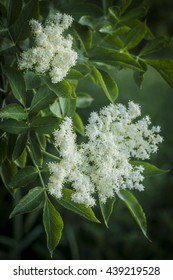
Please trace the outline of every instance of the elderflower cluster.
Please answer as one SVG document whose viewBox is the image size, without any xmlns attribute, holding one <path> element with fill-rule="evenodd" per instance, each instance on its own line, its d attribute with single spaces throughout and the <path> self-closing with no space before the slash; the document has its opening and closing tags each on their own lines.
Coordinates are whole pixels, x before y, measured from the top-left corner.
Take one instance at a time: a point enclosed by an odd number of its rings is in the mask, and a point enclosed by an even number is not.
<svg viewBox="0 0 173 280">
<path fill-rule="evenodd" d="M 52 83 L 57 83 L 63 79 L 67 74 L 70 68 L 76 64 L 77 57 L 77 53 L 72 49 L 72 43 L 73 39 L 69 34 L 64 38 L 63 32 L 71 26 L 73 19 L 70 15 L 58 13 L 50 18 L 46 21 L 44 28 L 41 23 L 36 20 L 30 20 L 30 24 L 32 32 L 34 36 L 35 44 L 36 46 L 27 50 L 22 53 L 18 63 L 21 70 L 35 70 L 39 74 L 43 74 L 46 72 L 48 72 L 51 78 Z"/>
<path fill-rule="evenodd" d="M 66 183 L 70 183 L 74 191 L 72 198 L 76 203 L 83 203 L 86 207 L 95 205 L 95 195 L 98 195 L 100 200 L 105 203 L 107 199 L 113 197 L 120 189 L 136 189 L 140 191 L 144 189 L 142 182 L 144 178 L 143 173 L 144 168 L 140 165 L 136 166 L 130 161 L 133 159 L 142 160 L 149 159 L 151 154 L 156 152 L 158 148 L 158 144 L 162 141 L 162 137 L 159 135 L 160 127 L 148 127 L 151 123 L 148 116 L 141 119 L 134 120 L 141 115 L 140 106 L 130 101 L 127 108 L 121 104 L 114 105 L 112 104 L 101 109 L 100 113 L 93 112 L 90 116 L 85 132 L 88 141 L 79 145 L 76 144 L 76 135 L 73 131 L 71 118 L 66 117 L 61 124 L 59 129 L 54 132 L 55 142 L 55 146 L 59 148 L 61 158 L 60 162 L 49 163 L 49 167 L 51 175 L 49 180 L 48 187 L 49 192 L 59 198 L 62 196 L 62 188 Z"/>
</svg>

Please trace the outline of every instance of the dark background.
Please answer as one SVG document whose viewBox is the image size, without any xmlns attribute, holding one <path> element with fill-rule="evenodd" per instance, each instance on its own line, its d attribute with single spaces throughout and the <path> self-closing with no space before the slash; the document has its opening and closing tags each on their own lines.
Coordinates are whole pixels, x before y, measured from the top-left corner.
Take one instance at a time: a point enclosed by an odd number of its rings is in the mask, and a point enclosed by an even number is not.
<svg viewBox="0 0 173 280">
<path fill-rule="evenodd" d="M 116 78 L 119 88 L 119 95 L 117 102 L 127 103 L 129 99 L 140 104 L 144 115 L 150 115 L 152 120 L 153 125 L 160 125 L 162 129 L 161 133 L 164 138 L 164 142 L 160 146 L 158 154 L 152 157 L 150 162 L 163 169 L 168 169 L 171 171 L 165 175 L 153 177 L 145 180 L 145 192 L 134 192 L 146 214 L 148 223 L 148 234 L 152 241 L 151 243 L 143 236 L 126 207 L 119 200 L 115 204 L 114 210 L 109 223 L 109 230 L 105 227 L 104 223 L 100 224 L 94 224 L 64 209 L 60 209 L 65 225 L 62 238 L 59 245 L 54 254 L 54 259 L 173 259 L 173 174 L 172 170 L 173 162 L 173 112 L 172 108 L 173 100 L 173 89 L 169 87 L 156 71 L 150 68 L 145 77 L 143 88 L 139 89 L 134 82 L 131 70 L 123 70 L 112 73 Z M 0 259 L 50 259 L 46 246 L 46 240 L 40 213 L 28 214 L 23 216 L 22 220 L 9 220 L 9 215 L 14 205 L 6 190 L 0 186 Z M 147 19 L 148 24 L 155 35 L 164 35 L 173 36 L 173 1 L 169 0 L 152 0 L 150 10 Z M 86 85 L 90 84 L 90 92 L 95 99 L 91 107 L 83 110 L 79 111 L 85 122 L 89 115 L 90 111 L 98 109 L 108 103 L 103 94 L 90 80 L 80 83 L 81 89 L 85 89 Z M 172 41 L 169 46 L 158 55 L 168 58 L 172 56 L 171 49 Z M 96 209 L 97 216 L 101 218 L 100 212 Z"/>
</svg>

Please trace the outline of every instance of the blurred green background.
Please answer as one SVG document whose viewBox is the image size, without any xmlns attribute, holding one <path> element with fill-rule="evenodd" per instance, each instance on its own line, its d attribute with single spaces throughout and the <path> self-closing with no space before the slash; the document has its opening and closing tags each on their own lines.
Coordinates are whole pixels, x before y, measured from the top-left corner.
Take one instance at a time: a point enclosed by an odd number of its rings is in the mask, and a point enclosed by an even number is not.
<svg viewBox="0 0 173 280">
<path fill-rule="evenodd" d="M 126 207 L 119 200 L 115 204 L 114 210 L 109 223 L 109 230 L 105 227 L 104 223 L 100 224 L 94 224 L 85 220 L 70 212 L 61 208 L 61 212 L 65 225 L 62 238 L 59 245 L 54 254 L 54 259 L 165 259 L 173 259 L 173 152 L 173 89 L 169 87 L 156 71 L 150 68 L 145 77 L 142 89 L 139 89 L 134 82 L 132 71 L 128 70 L 123 70 L 112 73 L 115 77 L 119 87 L 119 95 L 117 102 L 127 103 L 129 99 L 140 104 L 144 115 L 150 115 L 153 125 L 160 125 L 162 129 L 162 134 L 164 141 L 160 146 L 158 154 L 153 156 L 150 162 L 163 169 L 168 169 L 171 171 L 164 175 L 150 178 L 145 181 L 145 192 L 134 192 L 146 214 L 148 223 L 148 233 L 152 242 L 149 242 L 142 234 L 138 228 Z M 0 188 L 0 259 L 49 259 L 50 257 L 45 245 L 46 241 L 45 235 L 42 224 L 40 213 L 28 214 L 23 216 L 23 221 L 17 219 L 16 221 L 7 219 L 14 205 L 11 201 L 11 197 L 7 193 L 5 189 Z M 155 35 L 164 35 L 173 36 L 173 1 L 169 0 L 153 0 L 147 21 Z M 91 107 L 79 111 L 85 123 L 91 111 L 98 109 L 108 103 L 101 90 L 88 78 L 88 80 L 81 81 L 79 87 L 83 90 L 87 89 L 94 99 Z M 159 55 L 165 57 L 173 57 L 169 47 L 163 51 Z M 100 212 L 96 209 L 97 216 L 101 219 Z"/>
</svg>

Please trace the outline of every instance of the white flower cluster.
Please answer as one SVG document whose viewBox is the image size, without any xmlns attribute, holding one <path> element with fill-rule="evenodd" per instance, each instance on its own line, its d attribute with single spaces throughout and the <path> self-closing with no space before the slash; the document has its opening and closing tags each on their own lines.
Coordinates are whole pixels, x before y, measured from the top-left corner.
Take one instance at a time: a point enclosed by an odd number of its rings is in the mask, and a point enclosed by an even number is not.
<svg viewBox="0 0 173 280">
<path fill-rule="evenodd" d="M 158 134 L 160 131 L 160 127 L 155 127 L 149 128 L 150 120 L 148 116 L 139 120 L 133 121 L 141 115 L 140 106 L 130 101 L 127 108 L 121 104 L 110 105 L 101 109 L 100 113 L 93 112 L 90 116 L 88 124 L 86 127 L 85 135 L 88 141 L 77 146 L 76 141 L 76 135 L 73 131 L 72 126 L 72 120 L 66 117 L 60 126 L 60 128 L 54 132 L 55 140 L 55 146 L 59 148 L 61 161 L 57 163 L 49 163 L 49 167 L 51 175 L 48 185 L 48 189 L 50 193 L 58 198 L 62 197 L 62 189 L 65 183 L 70 183 L 74 191 L 72 198 L 76 203 L 83 203 L 86 207 L 95 205 L 94 193 L 97 193 L 101 201 L 105 203 L 108 198 L 113 197 L 115 193 L 122 189 L 133 189 L 144 190 L 142 183 L 144 178 L 143 173 L 143 167 L 131 164 L 131 159 L 138 159 L 142 160 L 149 159 L 151 153 L 157 152 L 158 144 L 162 141 L 162 137 Z"/>
<path fill-rule="evenodd" d="M 65 38 L 62 33 L 71 26 L 73 19 L 70 15 L 58 13 L 46 21 L 44 28 L 37 20 L 30 20 L 30 24 L 35 41 L 36 47 L 31 48 L 26 51 L 22 53 L 18 63 L 21 70 L 30 70 L 34 69 L 37 73 L 42 74 L 48 71 L 51 78 L 52 83 L 57 83 L 63 79 L 67 74 L 70 68 L 76 64 L 77 57 L 77 53 L 72 49 L 72 37 L 68 34 Z"/>
</svg>

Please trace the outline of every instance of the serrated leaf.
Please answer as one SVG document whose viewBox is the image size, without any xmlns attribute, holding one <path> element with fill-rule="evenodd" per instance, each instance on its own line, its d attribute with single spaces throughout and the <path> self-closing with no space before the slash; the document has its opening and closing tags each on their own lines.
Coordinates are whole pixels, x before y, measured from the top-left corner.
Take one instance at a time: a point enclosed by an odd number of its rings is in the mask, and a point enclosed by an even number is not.
<svg viewBox="0 0 173 280">
<path fill-rule="evenodd" d="M 7 119 L 9 120 L 4 120 L 4 121 L 0 123 L 0 129 L 4 130 L 2 131 L 8 132 L 14 134 L 19 134 L 26 133 L 28 128 L 28 127 L 26 123 L 22 121 L 12 120 L 14 119 Z"/>
<path fill-rule="evenodd" d="M 100 222 L 96 217 L 93 211 L 90 207 L 86 208 L 85 205 L 81 204 L 75 203 L 71 198 L 74 192 L 73 190 L 65 188 L 64 187 L 62 192 L 63 194 L 61 199 L 56 199 L 58 198 L 53 197 L 55 202 L 57 202 L 62 206 L 67 209 L 83 217 L 88 220 L 92 221 L 93 222 L 100 223 Z"/>
<path fill-rule="evenodd" d="M 87 93 L 83 92 L 78 92 L 77 94 L 76 107 L 81 108 L 85 108 L 89 106 L 90 106 L 94 99 L 93 100 L 92 96 Z"/>
<path fill-rule="evenodd" d="M 27 185 L 27 184 L 32 182 L 37 178 L 38 174 L 38 172 L 36 168 L 32 166 L 27 166 L 22 169 L 20 169 L 14 177 L 9 184 L 11 186 L 9 187 L 16 188 L 23 187 Z"/>
<path fill-rule="evenodd" d="M 104 221 L 106 226 L 108 227 L 108 222 L 112 213 L 115 201 L 116 201 L 116 198 L 114 197 L 112 198 L 108 198 L 106 202 L 107 203 L 104 203 L 99 200 L 100 207 Z"/>
<path fill-rule="evenodd" d="M 10 104 L 5 106 L 4 108 L 0 109 L 0 118 L 7 119 L 24 120 L 26 119 L 28 114 L 27 113 L 21 105 L 13 103 Z"/>
<path fill-rule="evenodd" d="M 147 63 L 157 70 L 160 74 L 171 87 L 173 87 L 173 60 L 169 59 L 148 59 L 144 61 Z"/>
<path fill-rule="evenodd" d="M 69 83 L 65 80 L 58 82 L 60 83 L 54 84 L 48 79 L 46 78 L 43 79 L 44 83 L 48 86 L 48 88 L 56 94 L 56 96 L 61 97 L 70 97 L 72 93 L 72 89 Z"/>
<path fill-rule="evenodd" d="M 31 0 L 27 2 L 23 8 L 21 13 L 20 14 L 20 15 L 13 25 L 10 28 L 10 32 L 14 42 L 17 42 L 25 39 L 29 36 L 30 32 L 29 20 L 33 19 L 37 19 L 39 15 L 39 9 L 38 0 Z"/>
<path fill-rule="evenodd" d="M 129 54 L 118 51 L 114 49 L 107 48 L 101 47 L 96 47 L 89 51 L 90 60 L 95 62 L 102 63 L 114 66 L 123 66 L 129 68 L 141 70 L 141 67 L 139 63 Z"/>
<path fill-rule="evenodd" d="M 49 134 L 53 132 L 54 130 L 58 128 L 59 124 L 59 122 L 58 118 L 51 116 L 40 117 L 42 116 L 36 118 L 32 121 L 31 125 L 31 129 L 35 131 L 37 133 L 45 134 Z"/>
<path fill-rule="evenodd" d="M 116 83 L 108 73 L 104 71 L 99 69 L 99 70 L 95 67 L 93 65 L 93 71 L 95 76 L 104 92 L 109 100 L 113 103 L 118 96 L 118 88 Z"/>
<path fill-rule="evenodd" d="M 139 54 L 139 56 L 147 55 L 148 54 L 158 51 L 162 49 L 167 45 L 169 41 L 166 37 L 160 37 L 162 36 L 158 37 L 157 37 L 147 42 L 141 50 Z"/>
<path fill-rule="evenodd" d="M 14 149 L 12 154 L 12 158 L 14 161 L 19 158 L 26 146 L 27 140 L 27 134 L 22 134 L 20 135 L 19 135 L 15 144 Z"/>
<path fill-rule="evenodd" d="M 25 82 L 23 77 L 20 73 L 20 72 L 13 68 L 9 67 L 6 67 L 2 69 L 4 73 L 8 79 L 12 92 L 16 99 L 23 105 L 25 105 L 26 99 L 25 92 L 26 94 L 26 89 Z"/>
<path fill-rule="evenodd" d="M 138 225 L 140 228 L 145 237 L 148 239 L 147 232 L 147 226 L 146 217 L 141 206 L 138 202 L 134 195 L 130 192 L 126 190 L 122 190 L 117 193 L 117 194 L 120 199 L 125 203 L 135 220 Z"/>
<path fill-rule="evenodd" d="M 151 164 L 146 162 L 138 161 L 131 161 L 130 163 L 135 166 L 142 166 L 144 169 L 143 173 L 144 177 L 149 177 L 151 176 L 164 174 L 170 171 L 168 170 L 164 170 L 160 169 L 154 165 Z"/>
<path fill-rule="evenodd" d="M 73 118 L 73 125 L 76 131 L 80 133 L 82 135 L 84 135 L 84 126 L 82 120 L 79 115 L 75 112 Z"/>
<path fill-rule="evenodd" d="M 53 252 L 57 246 L 61 238 L 63 227 L 63 222 L 61 217 L 59 213 L 52 204 L 49 200 L 47 197 L 45 200 L 43 215 L 43 222 L 46 234 L 47 240 L 47 246 L 52 258 Z"/>
<path fill-rule="evenodd" d="M 13 210 L 10 215 L 10 219 L 11 218 L 17 215 L 31 212 L 35 211 L 40 205 L 43 200 L 43 188 L 41 187 L 36 187 L 32 189 L 18 202 L 18 203 Z"/>
<path fill-rule="evenodd" d="M 31 103 L 30 112 L 31 113 L 39 112 L 41 110 L 47 107 L 56 99 L 56 95 L 46 86 L 41 86 L 34 96 Z"/>
<path fill-rule="evenodd" d="M 125 48 L 129 50 L 130 49 L 134 48 L 135 47 L 142 41 L 145 36 L 147 31 L 147 27 L 145 23 L 140 23 L 142 24 L 139 24 L 133 28 L 129 32 L 126 37 L 124 43 Z"/>
</svg>

